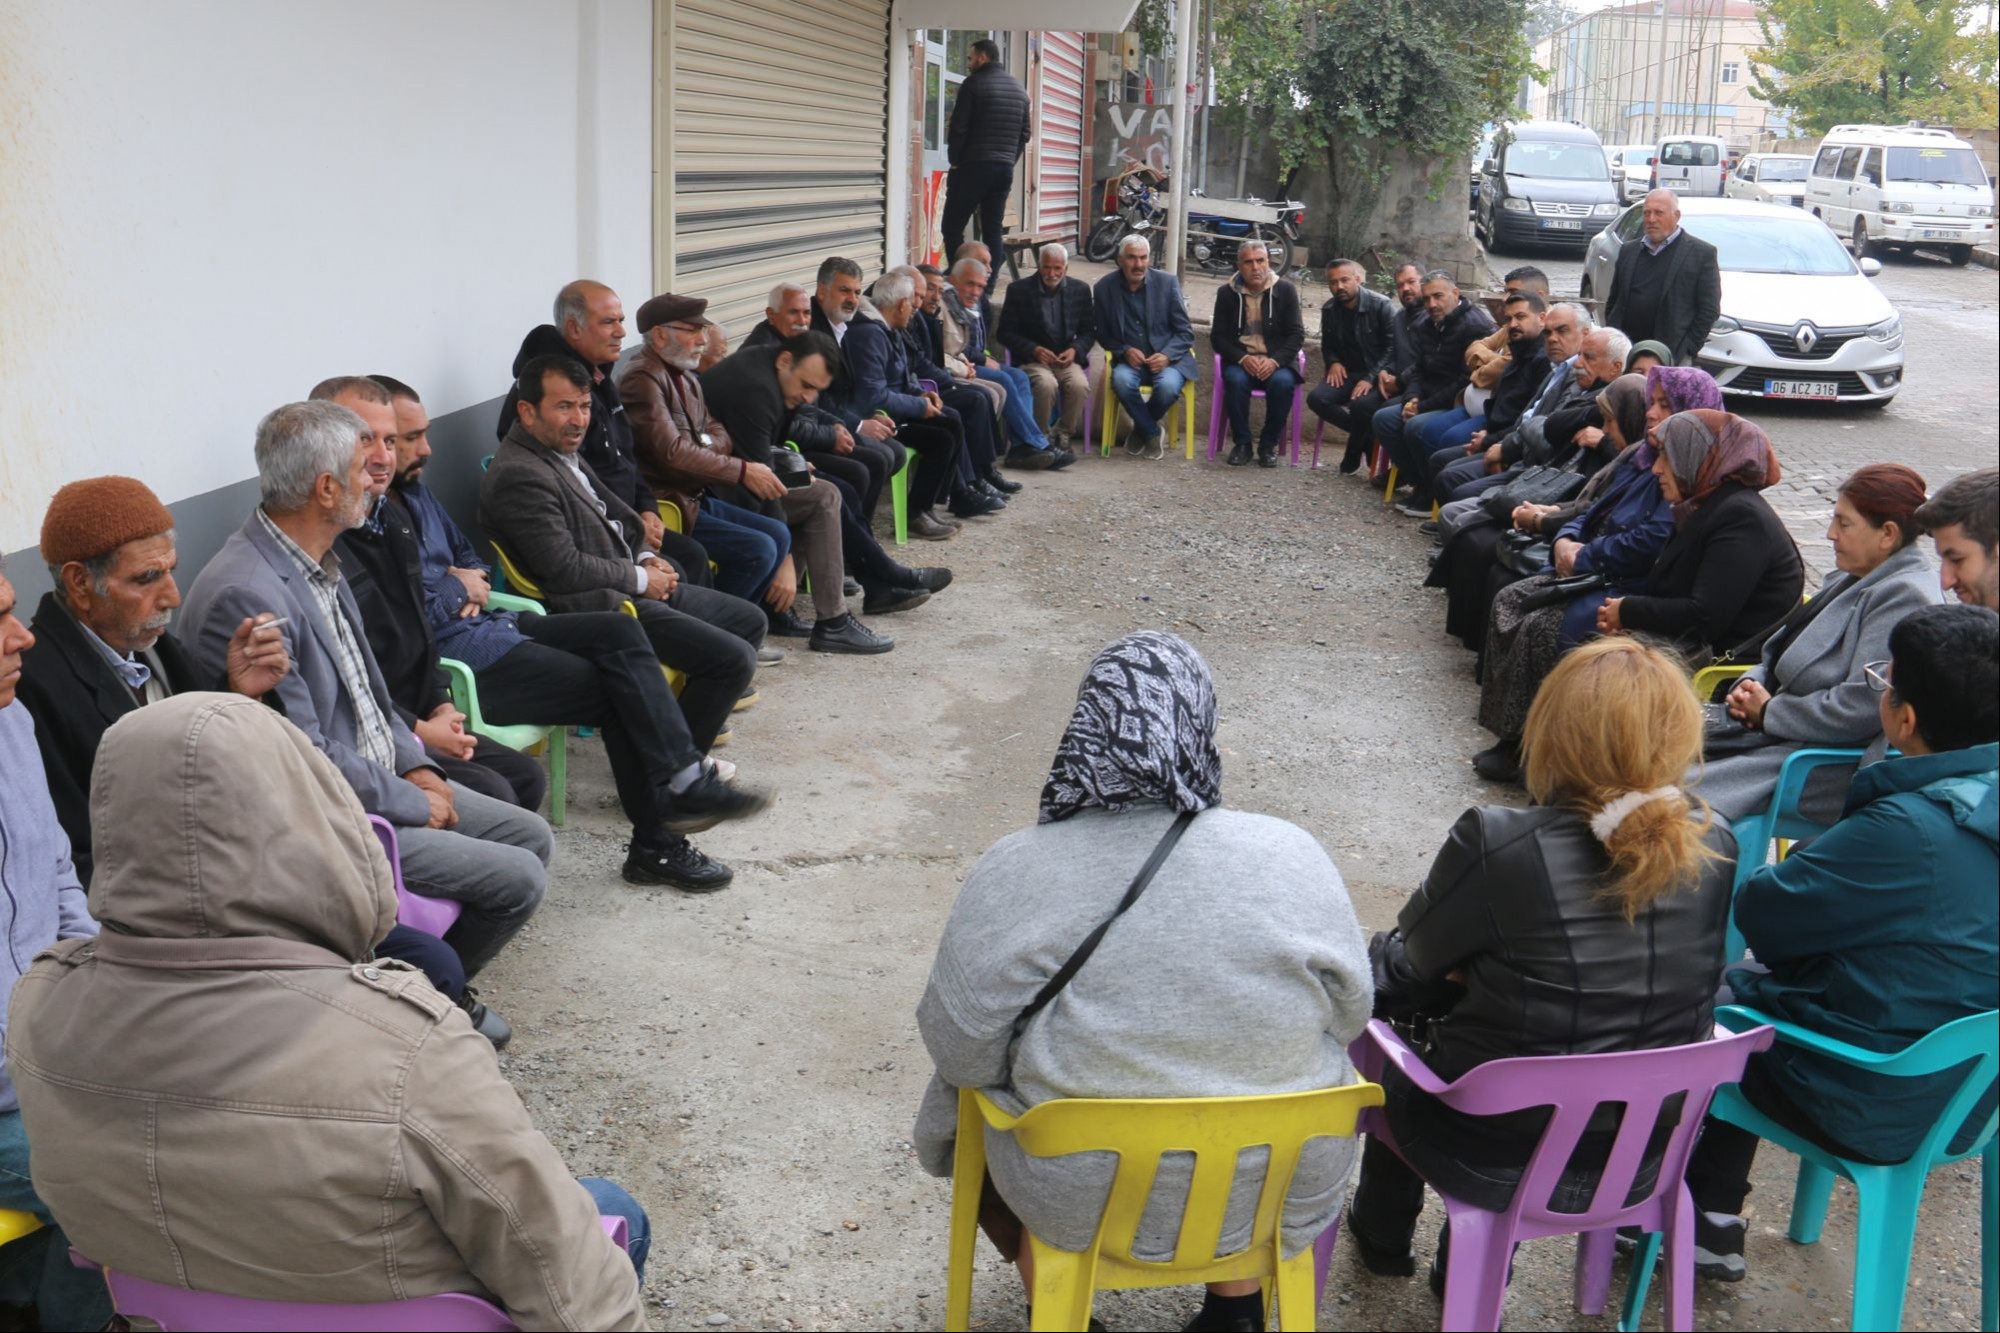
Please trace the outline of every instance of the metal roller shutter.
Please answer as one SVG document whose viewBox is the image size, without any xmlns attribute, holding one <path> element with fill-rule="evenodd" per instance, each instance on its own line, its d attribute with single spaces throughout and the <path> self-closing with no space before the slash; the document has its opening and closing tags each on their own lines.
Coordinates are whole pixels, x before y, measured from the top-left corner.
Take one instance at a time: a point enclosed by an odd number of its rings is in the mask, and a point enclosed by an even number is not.
<svg viewBox="0 0 2000 1333">
<path fill-rule="evenodd" d="M 738 341 L 760 320 L 770 288 L 781 280 L 810 281 L 821 259 L 835 253 L 854 258 L 870 276 L 881 269 L 884 257 L 888 66 L 888 0 L 675 0 L 672 35 L 671 153 L 673 289 L 710 299 L 710 312 Z"/>
<path fill-rule="evenodd" d="M 1049 30 L 1041 34 L 1040 96 L 1037 101 L 1038 184 L 1035 229 L 1077 240 L 1081 208 L 1085 73 L 1084 33 Z"/>
</svg>

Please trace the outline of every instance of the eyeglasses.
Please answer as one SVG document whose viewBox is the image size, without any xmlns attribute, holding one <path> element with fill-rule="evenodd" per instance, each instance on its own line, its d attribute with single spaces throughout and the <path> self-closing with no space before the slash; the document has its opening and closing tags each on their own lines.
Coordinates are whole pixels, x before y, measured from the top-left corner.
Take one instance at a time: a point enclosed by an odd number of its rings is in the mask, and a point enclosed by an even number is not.
<svg viewBox="0 0 2000 1333">
<path fill-rule="evenodd" d="M 1893 663 L 1888 660 L 1881 660 L 1864 664 L 1864 674 L 1872 689 L 1878 693 L 1890 691 L 1893 687 L 1889 673 Z"/>
</svg>

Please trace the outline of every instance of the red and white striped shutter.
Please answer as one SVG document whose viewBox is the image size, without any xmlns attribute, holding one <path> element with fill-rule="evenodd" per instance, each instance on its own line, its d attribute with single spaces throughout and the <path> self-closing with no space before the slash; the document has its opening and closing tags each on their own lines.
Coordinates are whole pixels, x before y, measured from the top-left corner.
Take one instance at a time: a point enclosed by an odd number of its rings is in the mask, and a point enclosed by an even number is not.
<svg viewBox="0 0 2000 1333">
<path fill-rule="evenodd" d="M 1085 131 L 1086 56 L 1084 32 L 1048 31 L 1042 32 L 1042 65 L 1036 129 L 1039 150 L 1036 230 L 1056 233 L 1072 243 L 1080 238 L 1080 199 Z"/>
</svg>

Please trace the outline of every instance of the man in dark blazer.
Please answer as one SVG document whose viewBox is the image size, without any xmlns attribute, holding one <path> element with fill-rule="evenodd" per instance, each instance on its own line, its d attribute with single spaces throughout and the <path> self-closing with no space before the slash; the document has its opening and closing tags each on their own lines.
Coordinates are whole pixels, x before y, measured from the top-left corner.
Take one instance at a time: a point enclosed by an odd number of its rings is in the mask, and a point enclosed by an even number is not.
<svg viewBox="0 0 2000 1333">
<path fill-rule="evenodd" d="M 1226 460 L 1232 467 L 1246 464 L 1251 458 L 1249 411 L 1252 393 L 1261 389 L 1267 396 L 1264 417 L 1256 448 L 1259 467 L 1276 467 L 1278 447 L 1291 412 L 1293 394 L 1300 382 L 1299 357 L 1305 334 L 1297 288 L 1271 268 L 1266 244 L 1248 239 L 1238 246 L 1236 275 L 1217 292 L 1210 339 L 1222 365 L 1225 405 L 1235 446 Z"/>
<path fill-rule="evenodd" d="M 1163 456 L 1163 421 L 1196 375 L 1192 324 L 1177 281 L 1168 273 L 1151 269 L 1151 245 L 1143 236 L 1131 235 L 1120 243 L 1117 259 L 1119 272 L 1098 280 L 1093 293 L 1096 338 L 1111 363 L 1111 388 L 1134 425 L 1133 451 L 1151 459 Z M 1151 387 L 1151 398 L 1141 396 L 1143 387 Z"/>
<path fill-rule="evenodd" d="M 1060 243 L 1041 247 L 1036 282 L 1014 282 L 1007 288 L 997 328 L 997 339 L 1031 383 L 1036 421 L 1049 422 L 1061 397 L 1061 416 L 1053 443 L 1058 449 L 1085 438 L 1084 411 L 1089 394 L 1088 363 L 1096 329 L 1090 287 L 1082 281 L 1068 276 L 1069 255 Z"/>
<path fill-rule="evenodd" d="M 533 580 L 539 599 L 554 612 L 618 612 L 630 603 L 660 661 L 688 677 L 679 702 L 697 750 L 707 754 L 752 678 L 767 622 L 759 607 L 741 598 L 680 582 L 673 566 L 646 546 L 639 515 L 619 496 L 608 490 L 579 455 L 590 410 L 588 368 L 567 356 L 531 358 L 517 383 L 517 416 L 482 481 L 478 506 L 479 524 L 524 577 Z"/>
<path fill-rule="evenodd" d="M 1720 270 L 1716 247 L 1683 230 L 1677 196 L 1671 190 L 1657 189 L 1647 195 L 1643 204 L 1641 237 L 1621 247 L 1601 322 L 1624 332 L 1635 343 L 1657 340 L 1671 349 L 1676 365 L 1692 365 L 1720 314 Z"/>
</svg>

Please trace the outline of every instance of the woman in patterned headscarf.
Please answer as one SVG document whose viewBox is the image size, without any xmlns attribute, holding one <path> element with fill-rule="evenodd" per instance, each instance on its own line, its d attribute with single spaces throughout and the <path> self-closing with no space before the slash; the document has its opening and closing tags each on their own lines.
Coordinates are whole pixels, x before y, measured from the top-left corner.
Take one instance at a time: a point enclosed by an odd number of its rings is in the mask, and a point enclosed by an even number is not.
<svg viewBox="0 0 2000 1333">
<path fill-rule="evenodd" d="M 936 1068 L 913 1135 L 922 1165 L 936 1176 L 951 1173 L 959 1088 L 978 1088 L 1011 1114 L 1053 1098 L 1201 1097 L 1298 1091 L 1354 1082 L 1346 1048 L 1368 1022 L 1373 991 L 1362 936 L 1339 874 L 1312 835 L 1280 819 L 1222 808 L 1214 687 L 1206 661 L 1180 637 L 1142 631 L 1113 642 L 1090 665 L 1042 792 L 1037 823 L 996 842 L 967 876 L 941 941 L 917 1020 Z M 1004 1135 L 991 1132 L 980 1222 L 1004 1257 L 1028 1265 L 1023 1227 L 1060 1249 L 1085 1249 L 1096 1232 L 1114 1164 L 1098 1156 L 1032 1159 Z M 1353 1139 L 1318 1139 L 1308 1146 L 1292 1182 L 1284 1227 L 1287 1252 L 1307 1246 L 1337 1215 L 1357 1153 Z M 1165 1158 L 1135 1253 L 1160 1260 L 1173 1255 L 1190 1168 L 1183 1157 Z M 1260 1304 L 1255 1282 L 1215 1286 L 1191 1328 L 1225 1328 Z M 1262 1163 L 1245 1160 L 1218 1253 L 1247 1242 Z M 1044 1006 L 1024 1017 L 1086 937 L 1107 921 L 1098 946 Z M 1165 845 L 1166 855 L 1135 901 L 1117 910 L 1143 867 Z"/>
</svg>

